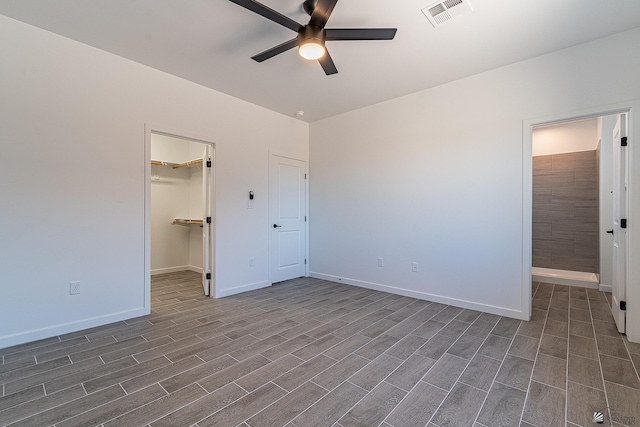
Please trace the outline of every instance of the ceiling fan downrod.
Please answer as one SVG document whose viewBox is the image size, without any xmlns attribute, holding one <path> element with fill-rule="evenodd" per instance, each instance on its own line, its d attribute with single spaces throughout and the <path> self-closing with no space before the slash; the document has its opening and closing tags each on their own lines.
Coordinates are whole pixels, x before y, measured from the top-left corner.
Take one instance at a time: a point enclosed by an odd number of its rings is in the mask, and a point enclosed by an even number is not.
<svg viewBox="0 0 640 427">
<path fill-rule="evenodd" d="M 303 5 L 302 5 L 305 12 L 310 16 L 311 16 L 314 10 L 317 5 L 318 0 L 304 0 Z"/>
</svg>

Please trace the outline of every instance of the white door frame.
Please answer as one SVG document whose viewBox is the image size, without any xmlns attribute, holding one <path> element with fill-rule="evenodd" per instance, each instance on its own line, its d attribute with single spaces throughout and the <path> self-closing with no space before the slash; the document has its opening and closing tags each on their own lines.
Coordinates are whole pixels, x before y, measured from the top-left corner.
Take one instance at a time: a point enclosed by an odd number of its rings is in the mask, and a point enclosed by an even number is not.
<svg viewBox="0 0 640 427">
<path fill-rule="evenodd" d="M 305 256 L 307 260 L 305 267 L 305 276 L 308 277 L 310 269 L 309 242 L 309 226 L 311 219 L 309 213 L 309 184 L 310 180 L 309 169 L 309 161 L 298 156 L 269 150 L 267 159 L 269 180 L 268 184 L 269 192 L 271 191 L 271 172 L 271 159 L 275 156 L 287 158 L 298 161 L 304 162 L 305 166 L 305 173 L 307 177 L 305 180 L 305 209 L 307 220 L 305 223 Z M 271 222 L 271 193 L 268 196 L 268 211 L 267 226 L 269 229 L 268 248 L 269 246 L 268 255 L 268 279 L 269 285 L 273 285 L 271 267 L 272 256 L 271 249 L 272 239 L 273 233 L 270 232 Z"/>
<path fill-rule="evenodd" d="M 640 183 L 640 148 L 636 149 L 634 144 L 640 144 L 636 135 L 640 135 L 640 100 L 633 100 L 617 104 L 603 106 L 573 112 L 556 114 L 544 117 L 523 120 L 522 135 L 522 181 L 523 185 L 522 214 L 523 227 L 522 250 L 522 312 L 530 318 L 531 312 L 532 218 L 532 142 L 533 128 L 539 126 L 623 113 L 628 113 L 629 146 L 627 155 L 629 160 L 629 183 Z M 640 342 L 640 263 L 627 263 L 627 335 L 630 341 Z M 640 255 L 640 185 L 630 184 L 629 191 L 627 259 L 637 259 Z M 634 227 L 636 220 L 638 224 Z"/>
<path fill-rule="evenodd" d="M 213 212 L 213 222 L 211 230 L 211 243 L 210 264 L 213 271 L 211 282 L 210 296 L 215 296 L 217 270 L 215 253 L 216 245 L 216 205 L 215 176 L 216 172 L 215 165 L 215 143 L 213 138 L 206 136 L 198 135 L 188 131 L 172 128 L 162 125 L 145 123 L 144 128 L 145 135 L 144 158 L 144 276 L 145 289 L 144 308 L 148 315 L 151 310 L 151 287 L 150 283 L 151 269 L 151 162 L 151 133 L 159 134 L 181 139 L 189 140 L 200 143 L 210 145 L 212 149 L 213 183 L 212 187 L 211 208 L 211 212 Z"/>
<path fill-rule="evenodd" d="M 613 140 L 614 184 L 613 189 L 614 193 L 613 214 L 613 271 L 611 307 L 618 331 L 625 334 L 626 312 L 620 308 L 621 301 L 626 301 L 627 275 L 623 274 L 620 279 L 620 263 L 624 264 L 621 270 L 626 271 L 628 267 L 629 259 L 627 255 L 628 248 L 627 229 L 622 227 L 621 218 L 628 218 L 628 170 L 627 147 L 623 148 L 620 143 L 622 137 L 626 137 L 626 116 L 621 114 L 617 116 L 616 123 L 613 130 Z M 620 247 L 624 253 L 620 258 Z"/>
</svg>

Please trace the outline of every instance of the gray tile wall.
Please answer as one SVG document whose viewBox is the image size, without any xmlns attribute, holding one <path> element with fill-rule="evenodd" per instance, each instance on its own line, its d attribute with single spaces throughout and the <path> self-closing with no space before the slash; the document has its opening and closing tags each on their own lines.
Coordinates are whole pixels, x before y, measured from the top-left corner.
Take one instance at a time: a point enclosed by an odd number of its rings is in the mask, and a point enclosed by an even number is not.
<svg viewBox="0 0 640 427">
<path fill-rule="evenodd" d="M 598 192 L 597 156 L 595 151 L 590 151 L 533 157 L 533 266 L 557 269 L 598 273 L 599 255 Z"/>
</svg>

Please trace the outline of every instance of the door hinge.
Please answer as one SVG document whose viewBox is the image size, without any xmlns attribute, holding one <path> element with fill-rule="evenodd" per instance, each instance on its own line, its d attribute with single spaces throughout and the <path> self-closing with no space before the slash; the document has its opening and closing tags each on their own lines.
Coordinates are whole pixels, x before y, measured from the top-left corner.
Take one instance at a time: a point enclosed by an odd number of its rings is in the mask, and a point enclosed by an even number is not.
<svg viewBox="0 0 640 427">
<path fill-rule="evenodd" d="M 211 224 L 212 222 L 212 217 L 206 217 L 206 222 L 207 224 Z"/>
<path fill-rule="evenodd" d="M 305 172 L 304 177 L 305 181 L 307 179 L 307 175 Z"/>
<path fill-rule="evenodd" d="M 307 221 L 307 217 L 305 215 L 304 217 L 304 221 L 306 222 Z"/>
<path fill-rule="evenodd" d="M 209 168 L 211 168 L 212 164 L 212 161 L 210 160 L 209 159 L 206 163 L 206 167 Z"/>
<path fill-rule="evenodd" d="M 304 262 L 305 266 L 307 264 L 307 260 L 305 258 Z"/>
<path fill-rule="evenodd" d="M 626 229 L 627 227 L 627 219 L 621 219 L 620 222 L 620 228 Z"/>
<path fill-rule="evenodd" d="M 626 301 L 620 301 L 620 310 L 622 311 L 626 311 Z"/>
<path fill-rule="evenodd" d="M 206 273 L 206 278 L 207 280 L 211 280 L 211 273 Z"/>
<path fill-rule="evenodd" d="M 626 147 L 628 144 L 628 140 L 626 136 L 621 138 L 621 145 L 622 147 Z"/>
</svg>

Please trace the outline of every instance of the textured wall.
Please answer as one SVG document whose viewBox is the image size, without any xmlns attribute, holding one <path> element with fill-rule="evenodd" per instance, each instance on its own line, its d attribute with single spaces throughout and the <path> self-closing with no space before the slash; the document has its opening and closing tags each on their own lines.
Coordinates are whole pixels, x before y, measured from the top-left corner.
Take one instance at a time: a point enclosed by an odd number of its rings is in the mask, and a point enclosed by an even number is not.
<svg viewBox="0 0 640 427">
<path fill-rule="evenodd" d="M 598 180 L 596 151 L 581 152 L 533 157 L 533 266 L 557 269 L 598 273 L 599 238 L 598 207 Z"/>
</svg>

